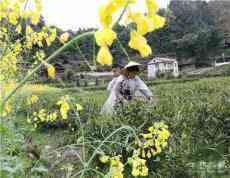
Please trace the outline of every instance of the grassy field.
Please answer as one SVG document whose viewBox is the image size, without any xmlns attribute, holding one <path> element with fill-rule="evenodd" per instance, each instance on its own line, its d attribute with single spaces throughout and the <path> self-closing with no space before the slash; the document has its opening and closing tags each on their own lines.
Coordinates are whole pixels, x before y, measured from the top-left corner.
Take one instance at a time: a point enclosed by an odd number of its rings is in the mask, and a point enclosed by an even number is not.
<svg viewBox="0 0 230 178">
<path fill-rule="evenodd" d="M 26 120 L 32 116 L 28 114 L 31 109 L 26 107 L 23 99 L 32 94 L 37 95 L 40 99 L 39 103 L 33 111 L 44 107 L 50 110 L 55 107 L 58 98 L 64 95 L 71 95 L 75 102 L 79 103 L 85 108 L 80 114 L 80 118 L 85 125 L 84 131 L 89 140 L 93 137 L 100 141 L 107 135 L 113 131 L 118 127 L 126 125 L 132 126 L 139 134 L 141 129 L 145 128 L 157 121 L 164 121 L 169 127 L 171 134 L 169 146 L 164 154 L 161 162 L 155 167 L 160 169 L 154 171 L 158 174 L 164 177 L 170 177 L 170 173 L 177 177 L 189 177 L 189 170 L 195 168 L 192 163 L 204 161 L 208 162 L 219 161 L 225 161 L 224 166 L 229 160 L 229 154 L 228 149 L 230 145 L 229 141 L 230 135 L 229 128 L 230 130 L 230 77 L 217 77 L 183 82 L 170 82 L 158 85 L 151 85 L 151 89 L 155 96 L 159 97 L 158 104 L 152 104 L 134 103 L 127 107 L 125 113 L 109 118 L 100 116 L 99 112 L 101 107 L 105 101 L 108 94 L 105 90 L 84 90 L 84 88 L 76 89 L 72 88 L 68 89 L 60 89 L 48 86 L 43 89 L 38 87 L 28 86 L 18 93 L 14 107 L 16 114 L 12 128 L 24 138 L 31 136 L 33 144 L 38 145 L 41 151 L 41 160 L 39 163 L 43 177 L 64 177 L 64 167 L 70 163 L 78 170 L 79 161 L 76 157 L 76 154 L 81 154 L 81 146 L 77 146 L 81 141 L 80 133 L 78 126 L 73 129 L 63 126 L 57 127 L 35 129 L 32 124 L 27 123 Z M 13 148 L 13 144 L 9 143 L 12 147 L 7 148 L 20 155 L 21 150 L 19 144 L 24 143 L 23 139 L 17 144 L 19 148 Z M 119 148 L 114 146 L 108 145 L 110 152 L 119 152 Z M 72 154 L 73 160 L 65 159 L 64 156 Z M 118 139 L 120 143 L 123 137 L 120 135 Z M 90 148 L 88 152 L 90 155 Z"/>
</svg>

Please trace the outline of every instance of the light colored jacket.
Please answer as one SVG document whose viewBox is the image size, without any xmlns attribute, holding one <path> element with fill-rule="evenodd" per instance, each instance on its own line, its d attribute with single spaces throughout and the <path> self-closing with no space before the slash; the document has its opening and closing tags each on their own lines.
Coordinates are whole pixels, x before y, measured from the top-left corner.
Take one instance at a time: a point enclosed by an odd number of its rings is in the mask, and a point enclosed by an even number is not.
<svg viewBox="0 0 230 178">
<path fill-rule="evenodd" d="M 117 101 L 121 100 L 125 99 L 124 98 L 120 92 L 120 88 L 122 84 L 122 82 L 126 82 L 126 84 L 129 88 L 131 97 L 135 97 L 136 93 L 139 92 L 142 94 L 142 98 L 143 96 L 147 98 L 154 96 L 153 95 L 151 91 L 141 79 L 137 76 L 133 79 L 129 79 L 122 75 L 121 75 L 115 79 L 116 80 L 110 82 L 114 82 L 109 85 L 107 89 L 110 89 L 110 95 L 109 96 L 102 108 L 101 113 L 102 114 L 110 115 L 113 114 L 114 110 L 114 106 L 115 106 Z M 110 86 L 110 88 L 109 87 Z"/>
</svg>

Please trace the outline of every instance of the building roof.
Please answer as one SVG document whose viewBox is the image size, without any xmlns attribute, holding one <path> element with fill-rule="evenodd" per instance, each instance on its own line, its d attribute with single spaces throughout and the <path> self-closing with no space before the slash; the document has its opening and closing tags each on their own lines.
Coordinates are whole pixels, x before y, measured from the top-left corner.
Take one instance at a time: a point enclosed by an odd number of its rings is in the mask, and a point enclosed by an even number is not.
<svg viewBox="0 0 230 178">
<path fill-rule="evenodd" d="M 80 73 L 83 74 L 84 76 L 95 77 L 108 77 L 113 76 L 113 73 L 111 72 L 82 72 L 84 73 Z"/>
<path fill-rule="evenodd" d="M 178 61 L 176 59 L 168 58 L 163 58 L 155 57 L 157 58 L 153 58 L 148 64 L 152 64 L 163 63 L 173 63 Z"/>
</svg>

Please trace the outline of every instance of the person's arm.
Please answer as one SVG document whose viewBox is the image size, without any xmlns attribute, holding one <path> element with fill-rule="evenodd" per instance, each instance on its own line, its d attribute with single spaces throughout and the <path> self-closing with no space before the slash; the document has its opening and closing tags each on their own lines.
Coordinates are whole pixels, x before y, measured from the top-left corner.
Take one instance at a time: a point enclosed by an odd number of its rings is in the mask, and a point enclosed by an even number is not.
<svg viewBox="0 0 230 178">
<path fill-rule="evenodd" d="M 153 93 L 152 92 L 142 80 L 138 77 L 137 78 L 137 85 L 138 89 L 146 98 L 151 99 L 153 97 Z"/>
<path fill-rule="evenodd" d="M 116 82 L 117 78 L 113 78 L 109 83 L 107 87 L 107 90 L 110 91 L 111 91 Z"/>
<path fill-rule="evenodd" d="M 107 91 L 111 91 L 113 82 L 113 81 L 114 80 L 110 81 L 107 87 Z"/>
</svg>

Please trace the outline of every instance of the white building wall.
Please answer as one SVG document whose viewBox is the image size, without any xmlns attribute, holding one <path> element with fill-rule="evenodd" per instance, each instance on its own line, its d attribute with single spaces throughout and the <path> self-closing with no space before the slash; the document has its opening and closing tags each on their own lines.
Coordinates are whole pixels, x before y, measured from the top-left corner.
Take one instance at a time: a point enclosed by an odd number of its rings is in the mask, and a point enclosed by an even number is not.
<svg viewBox="0 0 230 178">
<path fill-rule="evenodd" d="M 171 63 L 150 63 L 147 68 L 148 72 L 148 79 L 155 79 L 157 77 L 157 73 L 158 71 L 163 73 L 167 71 L 171 71 L 173 76 L 176 77 L 180 76 L 179 75 L 179 73 L 178 64 L 176 60 L 175 62 Z"/>
<path fill-rule="evenodd" d="M 154 79 L 156 78 L 157 68 L 155 64 L 149 64 L 147 69 L 148 71 L 148 79 L 151 79 L 149 80 Z"/>
</svg>

